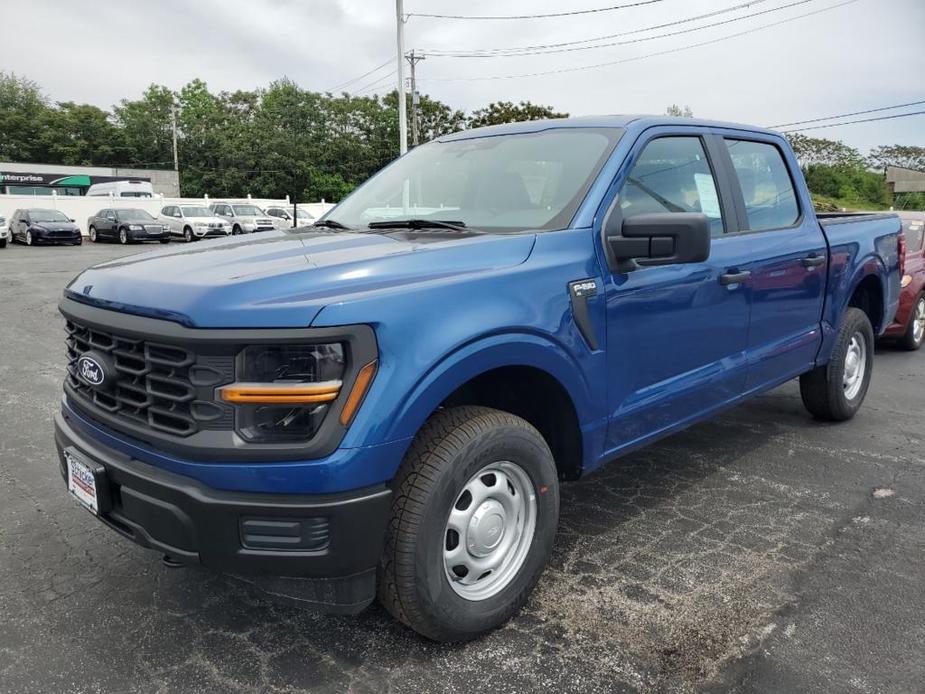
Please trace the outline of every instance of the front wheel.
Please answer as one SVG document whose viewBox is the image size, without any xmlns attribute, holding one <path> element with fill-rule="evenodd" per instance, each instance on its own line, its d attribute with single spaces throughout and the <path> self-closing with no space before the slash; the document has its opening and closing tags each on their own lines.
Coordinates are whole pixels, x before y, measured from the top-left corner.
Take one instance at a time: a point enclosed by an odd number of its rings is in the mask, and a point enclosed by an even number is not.
<svg viewBox="0 0 925 694">
<path fill-rule="evenodd" d="M 183 233 L 184 241 L 187 243 L 191 243 L 194 239 L 191 227 L 185 227 Z"/>
<path fill-rule="evenodd" d="M 97 230 L 92 225 L 88 231 L 90 241 L 94 243 L 98 242 Z"/>
<path fill-rule="evenodd" d="M 907 350 L 914 351 L 919 349 L 925 339 L 925 293 L 922 293 L 917 299 L 906 331 L 900 341 L 901 346 Z"/>
<path fill-rule="evenodd" d="M 31 231 L 27 231 L 25 237 L 25 242 L 27 246 L 32 246 L 33 244 L 33 236 Z"/>
<path fill-rule="evenodd" d="M 498 627 L 512 617 L 526 601 L 544 569 L 555 535 L 559 509 L 558 481 L 555 463 L 544 439 L 529 423 L 511 414 L 489 408 L 468 406 L 439 410 L 423 426 L 404 459 L 398 475 L 384 552 L 379 566 L 378 599 L 394 617 L 432 640 L 449 642 L 469 640 Z"/>
<path fill-rule="evenodd" d="M 873 365 L 874 339 L 873 330 L 866 314 L 859 309 L 851 307 L 846 310 L 829 363 L 809 371 L 800 377 L 800 389 L 803 402 L 808 411 L 816 418 L 829 421 L 844 421 L 853 417 L 861 406 L 870 384 Z"/>
<path fill-rule="evenodd" d="M 119 242 L 123 245 L 128 245 L 129 241 L 127 232 L 125 228 L 121 228 L 119 231 Z"/>
</svg>

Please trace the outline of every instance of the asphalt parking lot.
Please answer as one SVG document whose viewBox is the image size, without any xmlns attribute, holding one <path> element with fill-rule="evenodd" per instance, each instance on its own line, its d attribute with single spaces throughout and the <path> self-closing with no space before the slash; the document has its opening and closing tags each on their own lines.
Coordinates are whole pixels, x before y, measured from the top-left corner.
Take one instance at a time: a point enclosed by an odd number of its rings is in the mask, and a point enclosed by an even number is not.
<svg viewBox="0 0 925 694">
<path fill-rule="evenodd" d="M 868 399 L 855 421 L 839 425 L 819 425 L 805 413 L 793 383 L 563 487 L 562 522 L 551 565 L 521 616 L 485 639 L 462 646 L 437 646 L 398 626 L 377 606 L 354 618 L 330 617 L 292 609 L 200 569 L 166 569 L 157 554 L 135 547 L 97 522 L 67 497 L 57 467 L 51 430 L 64 372 L 63 322 L 55 307 L 63 287 L 82 267 L 142 248 L 86 244 L 81 248 L 12 246 L 0 251 L 0 690 L 6 692 L 261 692 L 316 691 L 487 692 L 738 691 L 925 692 L 925 456 L 922 452 L 925 405 L 925 354 L 879 349 Z"/>
</svg>

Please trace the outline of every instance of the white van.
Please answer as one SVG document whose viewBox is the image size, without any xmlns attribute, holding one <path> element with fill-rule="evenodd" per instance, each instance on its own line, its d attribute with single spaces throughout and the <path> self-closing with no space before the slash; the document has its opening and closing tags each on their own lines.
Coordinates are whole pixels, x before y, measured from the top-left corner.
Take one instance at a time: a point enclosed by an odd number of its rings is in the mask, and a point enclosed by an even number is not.
<svg viewBox="0 0 925 694">
<path fill-rule="evenodd" d="M 111 182 L 94 184 L 89 187 L 85 196 L 107 196 L 137 198 L 150 198 L 154 196 L 154 192 L 150 181 L 134 180 L 122 180 Z"/>
</svg>

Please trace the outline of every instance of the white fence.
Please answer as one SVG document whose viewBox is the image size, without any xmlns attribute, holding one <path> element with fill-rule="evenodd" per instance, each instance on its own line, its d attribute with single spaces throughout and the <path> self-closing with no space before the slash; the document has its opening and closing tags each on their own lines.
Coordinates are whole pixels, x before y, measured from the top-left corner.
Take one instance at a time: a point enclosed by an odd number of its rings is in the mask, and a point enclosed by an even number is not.
<svg viewBox="0 0 925 694">
<path fill-rule="evenodd" d="M 169 198 L 157 195 L 151 198 L 124 198 L 109 196 L 64 196 L 55 195 L 45 196 L 0 194 L 0 215 L 9 219 L 17 208 L 48 208 L 60 210 L 79 225 L 85 235 L 87 231 L 87 220 L 101 209 L 112 208 L 141 208 L 156 216 L 165 205 L 192 204 L 207 205 L 215 201 L 238 202 L 250 202 L 262 208 L 273 206 L 292 206 L 288 196 L 283 199 L 241 198 Z M 323 201 L 316 203 L 299 203 L 300 207 L 306 209 L 317 218 L 335 205 Z"/>
</svg>

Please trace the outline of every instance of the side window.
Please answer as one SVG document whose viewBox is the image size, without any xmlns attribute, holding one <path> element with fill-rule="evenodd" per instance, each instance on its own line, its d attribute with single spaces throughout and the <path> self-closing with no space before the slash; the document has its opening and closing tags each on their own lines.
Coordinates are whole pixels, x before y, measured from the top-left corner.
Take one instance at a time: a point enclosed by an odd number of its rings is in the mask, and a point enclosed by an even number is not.
<svg viewBox="0 0 925 694">
<path fill-rule="evenodd" d="M 902 228 L 906 238 L 907 246 L 908 251 L 916 252 L 922 249 L 923 241 L 923 234 L 925 234 L 925 221 L 921 220 L 905 219 L 902 222 Z"/>
<path fill-rule="evenodd" d="M 623 219 L 642 214 L 672 212 L 696 212 L 704 214 L 709 218 L 712 236 L 721 236 L 724 230 L 720 203 L 715 180 L 702 143 L 699 137 L 671 136 L 656 139 L 647 144 L 630 173 L 620 194 L 619 202 Z"/>
<path fill-rule="evenodd" d="M 745 140 L 725 139 L 726 144 L 743 194 L 749 230 L 756 231 L 790 227 L 796 223 L 800 215 L 793 184 L 786 165 L 778 148 L 772 144 Z"/>
</svg>

